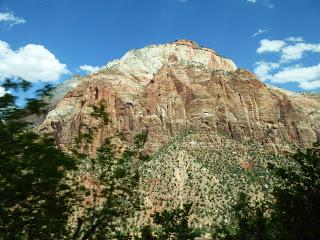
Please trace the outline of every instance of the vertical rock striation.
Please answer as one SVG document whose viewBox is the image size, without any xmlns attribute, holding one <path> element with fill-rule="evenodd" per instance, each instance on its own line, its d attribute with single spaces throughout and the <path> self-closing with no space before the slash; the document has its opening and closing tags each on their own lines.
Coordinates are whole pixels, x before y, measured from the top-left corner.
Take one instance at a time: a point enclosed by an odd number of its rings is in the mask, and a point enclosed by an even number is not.
<svg viewBox="0 0 320 240">
<path fill-rule="evenodd" d="M 147 151 L 152 151 L 156 150 L 182 129 L 195 126 L 204 126 L 211 131 L 221 131 L 226 132 L 234 138 L 239 140 L 254 139 L 273 148 L 276 152 L 288 145 L 295 144 L 304 147 L 309 146 L 320 137 L 320 103 L 316 98 L 285 91 L 270 87 L 258 80 L 255 75 L 245 70 L 237 69 L 236 65 L 229 59 L 221 57 L 213 50 L 201 47 L 192 41 L 184 40 L 178 40 L 171 44 L 155 45 L 136 50 L 129 51 L 121 59 L 110 62 L 105 68 L 94 74 L 88 75 L 77 82 L 77 86 L 61 99 L 39 127 L 39 131 L 53 132 L 60 146 L 66 148 L 71 145 L 76 137 L 98 125 L 99 120 L 91 118 L 92 106 L 99 103 L 106 104 L 110 117 L 110 125 L 98 129 L 98 133 L 89 149 L 82 150 L 92 152 L 99 146 L 106 136 L 121 132 L 126 133 L 129 140 L 136 134 L 142 131 L 148 131 Z"/>
</svg>

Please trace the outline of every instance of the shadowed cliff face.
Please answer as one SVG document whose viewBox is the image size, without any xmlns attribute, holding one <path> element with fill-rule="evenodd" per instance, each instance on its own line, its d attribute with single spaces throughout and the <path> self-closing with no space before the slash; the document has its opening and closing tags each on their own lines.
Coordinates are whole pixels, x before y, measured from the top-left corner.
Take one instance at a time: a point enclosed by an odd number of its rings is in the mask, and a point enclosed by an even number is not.
<svg viewBox="0 0 320 240">
<path fill-rule="evenodd" d="M 39 131 L 53 132 L 60 146 L 66 148 L 70 146 L 79 133 L 84 133 L 93 127 L 98 126 L 99 121 L 90 116 L 92 110 L 91 106 L 100 103 L 106 104 L 110 117 L 110 124 L 106 127 L 100 128 L 90 148 L 84 151 L 93 152 L 107 136 L 120 132 L 126 133 L 129 140 L 137 133 L 144 131 L 148 133 L 147 150 L 152 151 L 156 150 L 183 129 L 195 126 L 204 126 L 210 131 L 223 131 L 229 133 L 233 138 L 238 140 L 255 139 L 261 143 L 270 147 L 277 151 L 288 145 L 295 144 L 304 147 L 309 146 L 320 137 L 320 104 L 318 100 L 307 95 L 301 95 L 269 87 L 257 79 L 254 75 L 247 71 L 237 69 L 233 62 L 218 55 L 212 50 L 200 47 L 191 41 L 181 40 L 171 44 L 152 46 L 128 52 L 122 59 L 111 62 L 103 69 L 97 73 L 82 78 L 78 85 L 63 98 L 59 101 L 54 110 L 50 112 L 39 128 Z"/>
</svg>

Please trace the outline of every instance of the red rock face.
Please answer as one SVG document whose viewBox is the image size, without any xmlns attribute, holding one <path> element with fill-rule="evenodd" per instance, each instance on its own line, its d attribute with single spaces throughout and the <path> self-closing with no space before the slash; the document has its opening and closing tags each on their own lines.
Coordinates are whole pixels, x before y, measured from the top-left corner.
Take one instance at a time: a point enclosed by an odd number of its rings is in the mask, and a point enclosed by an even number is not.
<svg viewBox="0 0 320 240">
<path fill-rule="evenodd" d="M 106 137 L 121 132 L 125 133 L 130 141 L 135 134 L 145 131 L 149 134 L 146 146 L 147 151 L 155 151 L 181 130 L 190 127 L 206 125 L 210 131 L 224 131 L 239 140 L 254 139 L 277 150 L 287 145 L 294 144 L 307 147 L 320 138 L 320 102 L 314 99 L 269 87 L 262 83 L 250 72 L 242 70 L 230 71 L 212 67 L 213 64 L 204 65 L 196 62 L 183 63 L 171 54 L 169 60 L 147 82 L 144 76 L 143 81 L 139 79 L 139 75 L 129 75 L 117 70 L 107 69 L 85 78 L 74 90 L 70 92 L 62 99 L 40 127 L 40 131 L 52 131 L 61 147 L 68 148 L 79 134 L 86 132 L 91 128 L 98 126 L 97 134 L 90 148 L 81 151 L 94 152 Z M 92 106 L 99 103 L 105 104 L 110 115 L 110 122 L 108 126 L 99 126 L 102 122 L 90 116 Z M 187 42 L 183 44 L 191 48 L 195 47 L 194 43 Z M 223 64 L 228 65 L 222 60 Z"/>
</svg>

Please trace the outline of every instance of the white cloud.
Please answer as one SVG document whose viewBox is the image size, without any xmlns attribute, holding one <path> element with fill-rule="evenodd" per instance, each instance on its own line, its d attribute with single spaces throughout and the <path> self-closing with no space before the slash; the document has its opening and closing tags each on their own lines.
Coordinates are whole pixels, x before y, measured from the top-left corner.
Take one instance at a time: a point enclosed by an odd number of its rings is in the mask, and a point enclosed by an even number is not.
<svg viewBox="0 0 320 240">
<path fill-rule="evenodd" d="M 257 53 L 262 54 L 260 53 L 269 52 L 279 52 L 283 47 L 286 43 L 285 41 L 279 40 L 274 40 L 262 39 L 260 42 L 260 46 L 257 50 Z"/>
<path fill-rule="evenodd" d="M 261 61 L 256 63 L 256 67 L 254 70 L 255 74 L 263 81 L 269 80 L 272 83 L 282 84 L 292 82 L 298 83 L 300 88 L 307 90 L 310 90 L 320 88 L 320 64 L 308 67 L 301 66 L 299 65 L 286 67 L 275 73 L 271 73 L 276 69 L 282 68 L 280 63 L 278 63 Z"/>
<path fill-rule="evenodd" d="M 305 42 L 302 37 L 290 37 L 283 40 L 272 40 L 264 39 L 260 41 L 260 46 L 257 50 L 258 53 L 270 52 L 277 53 L 280 59 L 276 62 L 270 62 L 263 60 L 256 62 L 254 70 L 255 74 L 263 81 L 270 81 L 271 83 L 282 84 L 291 82 L 293 83 L 297 83 L 299 87 L 306 90 L 319 89 L 320 87 L 320 63 L 316 65 L 305 66 L 300 62 L 292 64 L 293 61 L 302 60 L 306 52 L 320 53 L 320 44 L 313 44 Z"/>
<path fill-rule="evenodd" d="M 281 52 L 281 61 L 286 62 L 290 61 L 299 60 L 302 58 L 304 53 L 307 52 L 320 53 L 320 44 L 315 44 L 305 43 L 303 38 L 299 37 L 291 37 L 286 39 L 286 41 L 282 40 L 274 40 L 262 39 L 260 42 L 260 47 L 257 49 L 257 53 L 262 54 L 260 53 L 273 52 Z M 258 33 L 255 34 L 259 34 L 259 31 Z"/>
<path fill-rule="evenodd" d="M 256 0 L 247 0 L 247 2 L 254 3 L 256 3 Z"/>
<path fill-rule="evenodd" d="M 82 70 L 88 73 L 92 73 L 96 72 L 100 70 L 100 67 L 97 66 L 83 65 L 79 67 L 80 69 L 81 70 Z"/>
<path fill-rule="evenodd" d="M 317 81 L 307 82 L 303 82 L 299 84 L 299 87 L 305 90 L 311 90 L 320 88 L 320 80 L 315 80 Z"/>
<path fill-rule="evenodd" d="M 302 57 L 304 52 L 308 52 L 320 53 L 320 44 L 299 43 L 298 43 L 295 43 L 297 44 L 287 46 L 282 49 L 282 53 L 281 60 L 283 61 L 287 61 L 300 60 Z"/>
<path fill-rule="evenodd" d="M 252 35 L 254 36 L 252 37 L 255 37 L 261 34 L 265 33 L 269 31 L 269 29 L 258 29 L 258 31 Z"/>
<path fill-rule="evenodd" d="M 11 26 L 18 24 L 22 24 L 26 22 L 26 20 L 22 18 L 14 16 L 12 13 L 1 13 L 0 11 L 0 22 L 3 22 L 9 24 Z"/>
<path fill-rule="evenodd" d="M 273 75 L 273 76 L 270 80 L 275 83 L 281 83 L 296 82 L 300 83 L 311 82 L 320 79 L 320 64 L 317 65 L 308 67 L 299 66 L 289 67 L 288 67 Z"/>
<path fill-rule="evenodd" d="M 58 59 L 48 50 L 42 45 L 30 44 L 20 48 L 16 51 L 11 49 L 8 43 L 0 40 L 0 78 L 13 77 L 17 76 L 32 82 L 41 81 L 47 82 L 54 81 L 58 80 L 62 74 L 70 73 L 67 69 L 65 64 L 60 63 Z"/>
<path fill-rule="evenodd" d="M 2 87 L 0 87 L 0 97 L 4 96 L 6 94 L 6 90 Z"/>
<path fill-rule="evenodd" d="M 256 63 L 256 66 L 254 70 L 255 74 L 263 81 L 265 81 L 273 77 L 272 76 L 270 73 L 271 71 L 280 67 L 280 65 L 281 64 L 277 63 L 270 62 L 261 61 Z"/>
<path fill-rule="evenodd" d="M 302 42 L 305 40 L 301 37 L 290 37 L 285 39 L 287 40 L 285 41 L 294 42 Z"/>
</svg>

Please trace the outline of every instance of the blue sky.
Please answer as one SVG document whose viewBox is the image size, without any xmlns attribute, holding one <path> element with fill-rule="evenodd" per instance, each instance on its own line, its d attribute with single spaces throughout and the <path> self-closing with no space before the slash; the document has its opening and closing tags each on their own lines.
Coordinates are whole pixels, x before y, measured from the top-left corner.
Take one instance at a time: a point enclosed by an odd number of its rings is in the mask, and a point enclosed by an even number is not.
<svg viewBox="0 0 320 240">
<path fill-rule="evenodd" d="M 0 81 L 5 77 L 14 75 L 21 76 L 35 82 L 38 87 L 43 81 L 57 83 L 69 78 L 74 73 L 86 73 L 79 68 L 90 70 L 104 65 L 112 59 L 119 58 L 127 51 L 133 48 L 141 48 L 147 45 L 171 42 L 177 39 L 191 39 L 202 45 L 214 49 L 222 55 L 233 59 L 237 66 L 245 68 L 256 73 L 264 81 L 273 85 L 295 91 L 320 91 L 320 0 L 314 0 L 89 0 L 0 0 Z"/>
</svg>

